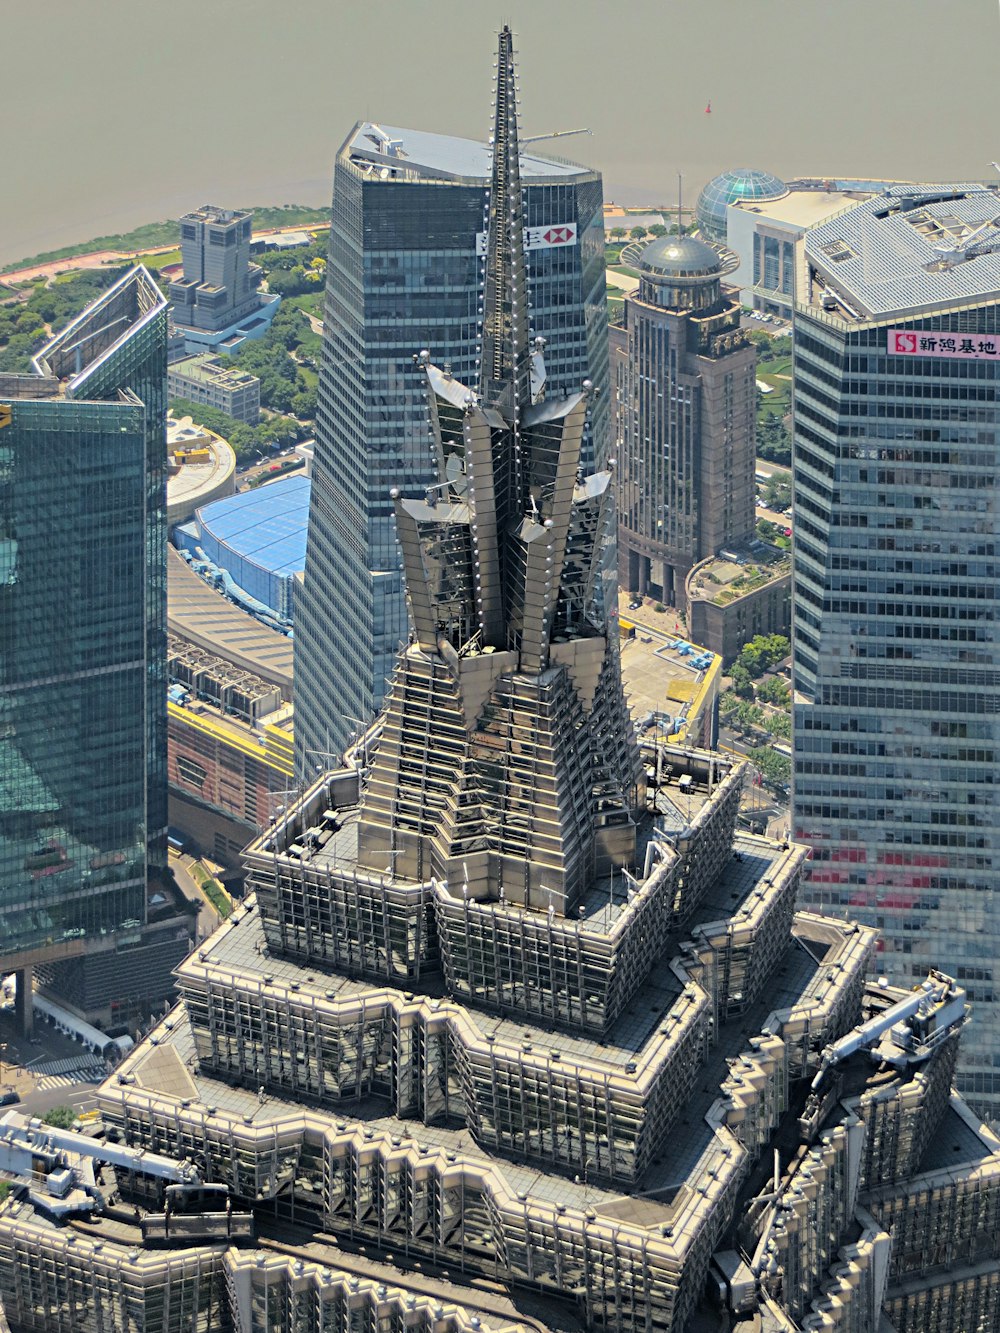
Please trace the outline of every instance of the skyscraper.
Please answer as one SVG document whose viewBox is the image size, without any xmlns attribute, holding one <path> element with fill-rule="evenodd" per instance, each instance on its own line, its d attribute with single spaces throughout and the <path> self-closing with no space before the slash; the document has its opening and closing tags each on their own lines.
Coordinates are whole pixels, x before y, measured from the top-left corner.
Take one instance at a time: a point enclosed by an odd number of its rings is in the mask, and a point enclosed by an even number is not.
<svg viewBox="0 0 1000 1333">
<path fill-rule="evenodd" d="M 804 851 L 733 832 L 746 765 L 730 756 L 650 745 L 640 757 L 618 680 L 617 631 L 599 586 L 613 491 L 610 471 L 578 471 L 589 390 L 547 395 L 542 349 L 529 339 L 511 33 L 501 37 L 480 373 L 472 385 L 419 357 L 438 478 L 420 498 L 395 494 L 414 638 L 401 652 L 384 712 L 338 770 L 324 774 L 245 853 L 255 893 L 178 971 L 182 1000 L 96 1094 L 110 1136 L 100 1145 L 7 1113 L 2 1119 L 4 1160 L 26 1187 L 0 1203 L 0 1292 L 17 1329 L 163 1333 L 343 1333 L 396 1328 L 441 1333 L 606 1329 L 635 1333 L 738 1326 L 791 1330 L 879 1328 L 883 1308 L 897 1329 L 965 1333 L 994 1317 L 1000 1281 L 994 1220 L 1000 1197 L 1000 1145 L 948 1091 L 966 1008 L 964 990 L 936 971 L 907 993 L 864 984 L 875 932 L 793 909 Z M 129 1205 L 101 1215 L 116 1190 Z"/>
<path fill-rule="evenodd" d="M 408 493 L 434 481 L 434 456 L 423 394 L 412 372 L 412 357 L 423 347 L 462 381 L 475 380 L 486 235 L 485 204 L 491 154 L 485 144 L 365 122 L 354 127 L 336 161 L 308 547 L 303 594 L 296 606 L 295 696 L 297 765 L 301 776 L 311 778 L 379 708 L 398 648 L 408 634 L 401 565 L 389 489 L 396 484 Z M 566 392 L 588 377 L 597 390 L 582 443 L 586 463 L 605 456 L 609 413 L 602 187 L 599 172 L 525 152 L 520 163 L 527 229 L 526 260 L 531 286 L 530 332 L 550 339 L 549 386 Z"/>
<path fill-rule="evenodd" d="M 740 303 L 721 286 L 721 261 L 709 244 L 692 237 L 666 237 L 646 247 L 639 258 L 639 291 L 625 300 L 625 345 L 616 359 L 618 403 L 619 513 L 619 564 L 622 581 L 631 590 L 686 609 L 685 579 L 695 564 L 727 547 L 742 546 L 754 536 L 755 513 L 756 353 L 740 327 Z"/>
<path fill-rule="evenodd" d="M 975 1022 L 964 1043 L 958 1085 L 979 1108 L 1000 1117 L 1000 851 L 996 778 L 1000 689 L 997 600 L 1000 445 L 996 399 L 1000 372 L 1000 231 L 997 194 L 981 186 L 895 187 L 808 233 L 805 242 L 806 289 L 796 324 L 794 681 L 795 689 L 794 829 L 813 847 L 807 898 L 816 906 L 877 924 L 886 934 L 880 969 L 899 982 L 921 973 L 931 956 L 947 959 L 977 1002 Z"/>
<path fill-rule="evenodd" d="M 48 343 L 36 358 L 36 375 L 0 375 L 0 914 L 0 963 L 9 971 L 56 960 L 81 952 L 88 940 L 146 921 L 147 858 L 162 870 L 166 859 L 165 690 L 165 433 L 166 303 L 144 268 L 134 268 Z"/>
</svg>

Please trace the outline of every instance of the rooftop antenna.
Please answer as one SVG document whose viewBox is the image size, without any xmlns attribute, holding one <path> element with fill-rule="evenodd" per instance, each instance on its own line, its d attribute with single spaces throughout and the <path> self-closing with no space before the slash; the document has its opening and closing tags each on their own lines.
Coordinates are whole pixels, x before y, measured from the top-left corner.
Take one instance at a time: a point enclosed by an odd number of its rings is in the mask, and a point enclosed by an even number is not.
<svg viewBox="0 0 1000 1333">
<path fill-rule="evenodd" d="M 682 174 L 678 172 L 678 236 L 683 236 L 682 205 Z"/>
</svg>

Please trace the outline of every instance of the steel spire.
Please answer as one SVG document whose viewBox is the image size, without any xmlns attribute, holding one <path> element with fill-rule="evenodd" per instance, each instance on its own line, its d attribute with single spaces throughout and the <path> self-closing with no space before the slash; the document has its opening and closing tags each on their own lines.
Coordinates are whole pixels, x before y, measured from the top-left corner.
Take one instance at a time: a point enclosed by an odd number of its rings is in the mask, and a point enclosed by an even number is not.
<svg viewBox="0 0 1000 1333">
<path fill-rule="evenodd" d="M 488 217 L 483 339 L 480 392 L 485 405 L 499 407 L 510 420 L 531 403 L 531 356 L 529 348 L 523 202 L 520 178 L 516 94 L 516 78 L 512 32 L 506 24 L 499 34 L 491 180 Z"/>
</svg>

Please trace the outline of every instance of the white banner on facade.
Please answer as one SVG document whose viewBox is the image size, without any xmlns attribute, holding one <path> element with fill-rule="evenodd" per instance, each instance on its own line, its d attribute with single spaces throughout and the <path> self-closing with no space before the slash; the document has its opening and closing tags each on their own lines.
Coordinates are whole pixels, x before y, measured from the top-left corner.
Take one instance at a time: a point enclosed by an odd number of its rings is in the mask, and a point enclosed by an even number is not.
<svg viewBox="0 0 1000 1333">
<path fill-rule="evenodd" d="M 891 329 L 887 331 L 887 349 L 890 355 L 948 357 L 995 360 L 1000 359 L 1000 337 L 927 332 L 913 329 Z"/>
<path fill-rule="evenodd" d="M 524 228 L 524 240 L 525 250 L 536 250 L 574 244 L 577 239 L 577 223 L 566 223 Z M 477 234 L 477 254 L 484 257 L 487 252 L 488 233 L 484 231 Z"/>
</svg>

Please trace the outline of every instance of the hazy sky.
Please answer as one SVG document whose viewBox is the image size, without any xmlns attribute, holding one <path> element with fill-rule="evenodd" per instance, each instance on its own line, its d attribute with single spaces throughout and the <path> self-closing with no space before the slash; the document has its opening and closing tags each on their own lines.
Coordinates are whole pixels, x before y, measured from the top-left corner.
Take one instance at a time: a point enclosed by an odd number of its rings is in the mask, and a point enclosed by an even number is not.
<svg viewBox="0 0 1000 1333">
<path fill-rule="evenodd" d="M 180 212 L 202 203 L 328 202 L 334 153 L 357 118 L 482 137 L 488 128 L 495 29 L 504 20 L 515 28 L 520 59 L 523 131 L 528 134 L 587 125 L 594 132 L 551 147 L 604 170 L 606 197 L 629 203 L 674 200 L 679 170 L 690 200 L 709 177 L 731 166 L 756 166 L 783 176 L 800 174 L 988 180 L 1000 151 L 993 100 L 1000 55 L 998 0 L 618 0 L 608 4 L 545 0 L 364 0 L 7 0 L 4 4 L 3 132 L 0 150 L 0 262 Z"/>
</svg>

